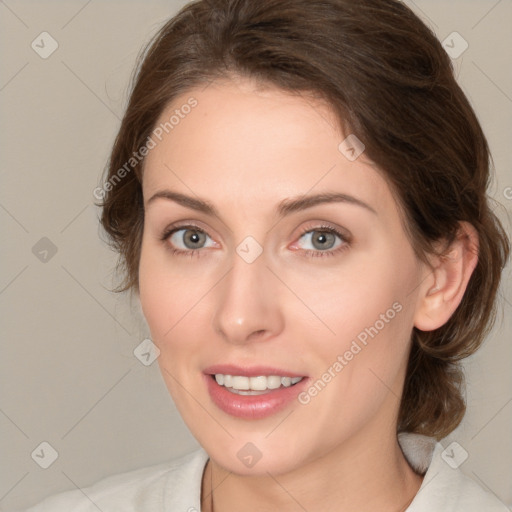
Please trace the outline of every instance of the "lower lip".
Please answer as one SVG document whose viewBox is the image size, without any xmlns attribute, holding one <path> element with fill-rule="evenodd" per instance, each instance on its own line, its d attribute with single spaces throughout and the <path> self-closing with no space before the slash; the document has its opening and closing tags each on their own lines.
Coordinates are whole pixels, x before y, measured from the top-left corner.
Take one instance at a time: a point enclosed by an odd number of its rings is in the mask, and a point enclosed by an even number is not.
<svg viewBox="0 0 512 512">
<path fill-rule="evenodd" d="M 249 419 L 262 419 L 270 416 L 282 410 L 296 400 L 298 395 L 306 386 L 308 379 L 304 378 L 299 382 L 292 386 L 279 388 L 260 395 L 241 395 L 235 394 L 229 391 L 223 386 L 218 385 L 214 378 L 210 375 L 204 375 L 209 394 L 212 400 L 221 410 L 230 415 L 238 418 Z"/>
</svg>

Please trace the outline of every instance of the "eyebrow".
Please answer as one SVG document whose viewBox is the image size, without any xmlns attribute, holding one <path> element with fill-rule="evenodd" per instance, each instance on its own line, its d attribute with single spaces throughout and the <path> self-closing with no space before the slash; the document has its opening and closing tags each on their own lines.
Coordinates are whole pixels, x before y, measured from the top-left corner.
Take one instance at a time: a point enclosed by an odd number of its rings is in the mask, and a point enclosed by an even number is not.
<svg viewBox="0 0 512 512">
<path fill-rule="evenodd" d="M 361 207 L 377 215 L 377 213 L 371 206 L 359 199 L 350 195 L 342 193 L 326 193 L 311 195 L 304 195 L 282 200 L 276 207 L 276 211 L 280 218 L 295 212 L 301 211 L 315 206 L 320 204 L 333 203 L 345 203 Z M 177 203 L 187 208 L 195 210 L 220 219 L 220 215 L 215 206 L 208 201 L 202 199 L 189 196 L 175 191 L 167 190 L 162 190 L 157 192 L 147 200 L 146 207 L 158 199 L 166 199 Z"/>
</svg>

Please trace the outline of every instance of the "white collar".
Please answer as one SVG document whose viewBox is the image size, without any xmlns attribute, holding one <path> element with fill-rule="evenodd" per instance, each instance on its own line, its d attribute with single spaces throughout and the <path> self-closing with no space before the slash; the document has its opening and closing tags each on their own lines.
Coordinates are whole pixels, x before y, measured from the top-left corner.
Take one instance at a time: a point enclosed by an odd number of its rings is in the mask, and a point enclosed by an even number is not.
<svg viewBox="0 0 512 512">
<path fill-rule="evenodd" d="M 406 459 L 414 470 L 423 476 L 422 484 L 406 512 L 511 512 L 493 493 L 486 491 L 473 480 L 464 474 L 450 459 L 450 445 L 447 449 L 433 438 L 414 433 L 398 433 L 398 442 Z M 209 456 L 202 448 L 186 457 L 187 461 L 181 468 L 178 478 L 174 477 L 166 488 L 164 499 L 164 510 L 201 510 L 200 502 L 202 475 Z M 174 490 L 183 486 L 188 488 L 191 494 L 184 495 Z"/>
</svg>

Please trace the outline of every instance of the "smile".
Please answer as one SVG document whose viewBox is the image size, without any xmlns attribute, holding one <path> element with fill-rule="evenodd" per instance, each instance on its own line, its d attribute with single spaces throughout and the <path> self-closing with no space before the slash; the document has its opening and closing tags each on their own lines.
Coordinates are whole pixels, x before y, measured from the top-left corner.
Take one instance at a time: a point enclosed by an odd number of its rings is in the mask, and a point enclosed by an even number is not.
<svg viewBox="0 0 512 512">
<path fill-rule="evenodd" d="M 296 399 L 300 392 L 303 391 L 310 379 L 297 373 L 292 373 L 282 369 L 259 366 L 250 368 L 230 365 L 220 365 L 204 369 L 203 376 L 209 396 L 214 405 L 225 413 L 233 417 L 248 420 L 264 419 L 277 413 L 297 403 Z"/>
<path fill-rule="evenodd" d="M 223 386 L 230 392 L 241 395 L 258 395 L 263 394 L 270 390 L 274 390 L 283 387 L 288 388 L 300 382 L 304 377 L 291 377 L 271 375 L 272 376 L 258 376 L 252 377 L 223 374 L 215 374 L 214 377 L 219 386 Z"/>
</svg>

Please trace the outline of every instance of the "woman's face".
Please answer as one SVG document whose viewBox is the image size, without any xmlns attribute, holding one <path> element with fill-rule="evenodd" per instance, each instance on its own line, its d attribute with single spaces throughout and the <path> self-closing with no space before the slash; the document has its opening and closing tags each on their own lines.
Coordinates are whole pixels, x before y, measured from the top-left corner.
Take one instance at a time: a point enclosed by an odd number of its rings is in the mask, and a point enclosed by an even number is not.
<svg viewBox="0 0 512 512">
<path fill-rule="evenodd" d="M 155 132 L 145 166 L 143 182 L 145 219 L 140 266 L 140 300 L 154 342 L 160 348 L 159 365 L 169 390 L 186 424 L 213 459 L 230 471 L 242 474 L 284 473 L 338 450 L 370 448 L 386 432 L 394 434 L 420 283 L 425 273 L 405 234 L 390 187 L 364 155 L 346 149 L 332 113 L 320 102 L 272 89 L 258 91 L 250 81 L 214 82 L 206 88 L 194 89 L 176 99 L 157 123 L 169 123 Z M 322 194 L 338 195 L 329 202 L 310 199 Z"/>
</svg>

